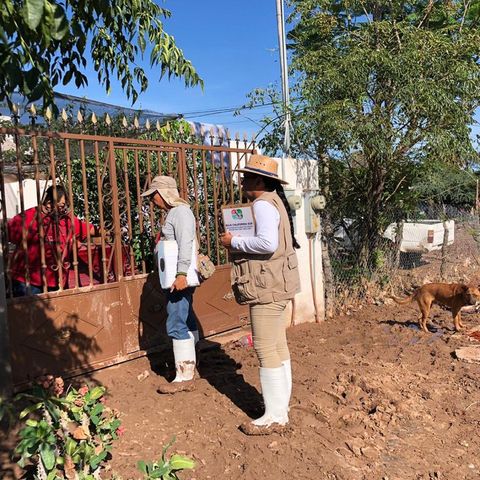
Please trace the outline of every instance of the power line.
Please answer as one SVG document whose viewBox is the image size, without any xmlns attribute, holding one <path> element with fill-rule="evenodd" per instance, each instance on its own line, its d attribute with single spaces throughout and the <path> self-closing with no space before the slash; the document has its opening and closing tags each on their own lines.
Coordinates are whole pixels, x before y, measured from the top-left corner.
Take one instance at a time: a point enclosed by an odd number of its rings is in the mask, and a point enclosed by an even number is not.
<svg viewBox="0 0 480 480">
<path fill-rule="evenodd" d="M 221 114 L 224 113 L 232 113 L 236 111 L 258 109 L 271 106 L 275 104 L 274 102 L 264 104 L 251 106 L 243 106 L 229 107 L 214 109 L 200 111 L 196 111 L 182 113 L 184 118 L 201 117 Z"/>
</svg>

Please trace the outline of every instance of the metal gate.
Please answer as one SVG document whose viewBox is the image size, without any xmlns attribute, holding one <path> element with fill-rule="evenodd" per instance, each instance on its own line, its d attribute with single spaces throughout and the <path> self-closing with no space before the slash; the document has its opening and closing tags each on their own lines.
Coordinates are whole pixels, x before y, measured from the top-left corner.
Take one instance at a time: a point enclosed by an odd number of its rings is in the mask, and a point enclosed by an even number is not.
<svg viewBox="0 0 480 480">
<path fill-rule="evenodd" d="M 196 290 L 194 304 L 203 337 L 238 327 L 248 321 L 248 310 L 236 304 L 230 288 L 230 268 L 226 251 L 219 246 L 218 237 L 221 226 L 221 205 L 238 202 L 241 198 L 238 179 L 232 171 L 255 147 L 248 148 L 246 140 L 228 140 L 228 146 L 205 145 L 203 139 L 196 139 L 191 143 L 169 143 L 139 138 L 122 138 L 76 133 L 0 128 L 0 185 L 2 218 L 1 229 L 7 284 L 7 298 L 11 359 L 14 384 L 18 385 L 42 373 L 53 372 L 70 375 L 116 363 L 140 355 L 165 341 L 165 299 L 154 270 L 153 247 L 163 218 L 140 194 L 154 175 L 161 174 L 173 175 L 177 180 L 181 196 L 189 200 L 197 220 L 197 233 L 201 251 L 208 254 L 217 265 L 216 274 Z M 28 289 L 34 275 L 33 266 L 39 264 L 43 293 L 17 297 L 12 294 L 19 251 L 25 268 L 25 283 Z M 48 185 L 52 185 L 55 208 L 64 187 L 69 208 L 46 213 L 42 202 Z M 18 209 L 16 238 L 14 237 L 7 203 L 13 185 L 18 188 Z M 29 237 L 37 228 L 39 262 L 28 257 Z M 77 220 L 96 226 L 95 230 L 80 236 L 75 227 Z M 56 274 L 58 288 L 50 292 L 47 277 Z"/>
</svg>

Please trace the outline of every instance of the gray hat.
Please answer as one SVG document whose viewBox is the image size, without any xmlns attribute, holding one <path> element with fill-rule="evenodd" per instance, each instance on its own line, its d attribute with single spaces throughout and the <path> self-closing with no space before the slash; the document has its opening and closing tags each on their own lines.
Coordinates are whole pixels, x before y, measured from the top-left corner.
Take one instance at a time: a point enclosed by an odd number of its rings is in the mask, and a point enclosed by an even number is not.
<svg viewBox="0 0 480 480">
<path fill-rule="evenodd" d="M 167 204 L 171 206 L 176 206 L 182 204 L 188 205 L 188 203 L 180 197 L 177 187 L 176 181 L 173 177 L 167 176 L 157 176 L 152 179 L 148 189 L 140 195 L 143 197 L 147 197 L 151 195 L 156 192 L 160 194 Z"/>
</svg>

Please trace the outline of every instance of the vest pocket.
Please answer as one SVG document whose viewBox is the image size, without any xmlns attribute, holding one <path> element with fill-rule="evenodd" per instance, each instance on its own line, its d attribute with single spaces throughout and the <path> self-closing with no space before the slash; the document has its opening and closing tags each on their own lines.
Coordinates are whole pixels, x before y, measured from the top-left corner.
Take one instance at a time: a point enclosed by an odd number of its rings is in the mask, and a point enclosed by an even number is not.
<svg viewBox="0 0 480 480">
<path fill-rule="evenodd" d="M 287 257 L 287 260 L 288 268 L 292 270 L 298 267 L 298 259 L 296 253 L 293 253 Z"/>
<path fill-rule="evenodd" d="M 250 281 L 249 274 L 234 278 L 233 290 L 236 298 L 239 303 L 250 301 L 257 299 L 257 290 L 254 284 Z"/>
<path fill-rule="evenodd" d="M 260 266 L 255 273 L 254 277 L 255 281 L 255 285 L 263 289 L 267 289 L 273 287 L 274 283 L 274 278 L 271 269 L 264 265 L 260 265 Z"/>
<path fill-rule="evenodd" d="M 290 292 L 295 291 L 299 286 L 298 260 L 296 254 L 294 253 L 287 257 L 287 261 L 283 268 L 283 274 L 285 282 L 285 291 Z"/>
</svg>

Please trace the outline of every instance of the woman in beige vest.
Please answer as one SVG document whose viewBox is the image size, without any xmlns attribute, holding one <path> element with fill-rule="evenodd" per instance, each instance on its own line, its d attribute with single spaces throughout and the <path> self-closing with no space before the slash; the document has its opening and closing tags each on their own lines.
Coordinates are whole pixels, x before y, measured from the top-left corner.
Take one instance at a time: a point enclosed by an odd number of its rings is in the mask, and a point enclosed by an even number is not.
<svg viewBox="0 0 480 480">
<path fill-rule="evenodd" d="M 249 304 L 254 347 L 260 363 L 260 380 L 265 407 L 265 414 L 252 422 L 247 422 L 239 426 L 243 432 L 250 435 L 262 435 L 283 430 L 288 421 L 288 413 L 292 382 L 290 357 L 286 337 L 286 326 L 283 314 L 288 304 L 298 291 L 300 286 L 297 257 L 295 251 L 299 246 L 294 236 L 293 223 L 282 185 L 287 183 L 278 177 L 278 164 L 274 159 L 260 155 L 252 155 L 246 166 L 238 171 L 243 172 L 242 185 L 243 191 L 247 198 L 252 201 L 255 220 L 255 236 L 249 237 L 233 236 L 229 231 L 220 236 L 222 245 L 230 250 L 232 261 L 232 288 L 238 303 Z"/>
</svg>

